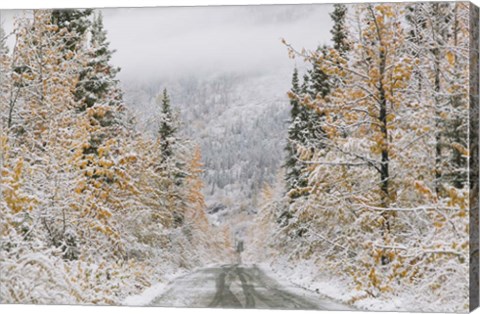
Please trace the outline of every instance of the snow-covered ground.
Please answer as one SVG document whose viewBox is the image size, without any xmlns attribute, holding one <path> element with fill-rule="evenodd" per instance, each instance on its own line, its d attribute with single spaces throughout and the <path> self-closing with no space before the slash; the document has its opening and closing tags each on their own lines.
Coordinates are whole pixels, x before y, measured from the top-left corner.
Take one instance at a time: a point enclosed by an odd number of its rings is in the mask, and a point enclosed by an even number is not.
<svg viewBox="0 0 480 314">
<path fill-rule="evenodd" d="M 408 289 L 396 295 L 390 295 L 377 298 L 365 295 L 363 291 L 352 288 L 352 284 L 344 277 L 319 273 L 318 268 L 311 260 L 307 261 L 300 261 L 293 265 L 280 258 L 268 263 L 257 264 L 257 266 L 268 275 L 277 279 L 283 286 L 300 287 L 309 291 L 314 292 L 337 304 L 344 304 L 352 309 L 368 311 L 403 312 L 418 312 L 420 308 L 425 312 L 436 312 L 441 305 L 445 309 L 445 305 L 438 302 L 431 302 L 431 300 L 419 297 L 419 293 Z M 451 304 L 450 308 L 447 312 L 455 312 L 456 304 Z"/>
<path fill-rule="evenodd" d="M 132 295 L 127 297 L 122 303 L 122 305 L 131 306 L 145 306 L 149 304 L 157 297 L 163 293 L 170 282 L 183 275 L 190 272 L 185 269 L 179 269 L 172 273 L 164 275 L 164 280 L 160 282 L 153 283 L 150 287 L 146 289 L 141 293 L 137 295 Z"/>
</svg>

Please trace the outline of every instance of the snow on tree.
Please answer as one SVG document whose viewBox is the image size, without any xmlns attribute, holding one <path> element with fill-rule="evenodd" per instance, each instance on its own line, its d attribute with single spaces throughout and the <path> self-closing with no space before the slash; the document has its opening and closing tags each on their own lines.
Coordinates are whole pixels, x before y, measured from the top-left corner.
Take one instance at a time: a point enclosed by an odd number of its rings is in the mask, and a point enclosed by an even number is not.
<svg viewBox="0 0 480 314">
<path fill-rule="evenodd" d="M 461 45 L 466 46 L 466 37 L 462 30 L 468 29 L 468 19 L 462 9 L 463 5 L 444 3 L 433 5 L 414 4 L 408 7 L 411 13 L 407 16 L 409 23 L 409 39 L 417 64 L 417 72 L 418 92 L 432 91 L 430 86 L 434 86 L 432 104 L 435 108 L 436 124 L 436 185 L 435 190 L 440 193 L 444 184 L 454 182 L 455 187 L 460 188 L 464 186 L 467 177 L 465 173 L 467 160 L 464 155 L 467 146 L 468 114 L 466 109 L 467 78 L 461 75 L 460 71 L 467 71 L 469 61 L 461 53 Z"/>
<path fill-rule="evenodd" d="M 175 135 L 177 128 L 177 123 L 171 108 L 169 95 L 168 94 L 167 89 L 164 89 L 162 95 L 157 98 L 157 104 L 159 104 L 161 108 L 160 109 L 161 114 L 160 119 L 160 125 L 158 131 L 158 135 L 161 142 L 161 161 L 165 161 L 172 156 L 173 152 L 172 150 L 172 146 L 175 145 Z"/>
<path fill-rule="evenodd" d="M 378 4 L 335 5 L 333 11 L 332 47 L 326 46 L 313 51 L 289 49 L 290 54 L 304 59 L 310 65 L 301 82 L 295 69 L 289 98 L 291 107 L 287 143 L 286 174 L 272 184 L 264 184 L 257 203 L 260 208 L 253 225 L 245 233 L 251 240 L 246 253 L 253 261 L 265 260 L 317 277 L 343 281 L 351 296 L 350 303 L 387 302 L 393 297 L 409 301 L 415 296 L 416 309 L 464 311 L 468 297 L 469 225 L 468 130 L 469 86 L 470 3 L 436 3 L 402 4 Z M 111 54 L 101 15 L 87 10 L 34 10 L 32 15 L 17 19 L 14 26 L 15 45 L 11 52 L 7 50 L 0 30 L 0 123 L 0 267 L 1 275 L 0 298 L 9 302 L 118 304 L 124 296 L 141 291 L 155 280 L 162 280 L 169 268 L 190 267 L 233 260 L 233 231 L 229 226 L 213 227 L 206 213 L 203 179 L 214 187 L 227 186 L 238 180 L 251 184 L 250 198 L 270 174 L 279 156 L 270 157 L 280 143 L 247 152 L 247 159 L 237 158 L 237 149 L 250 150 L 236 121 L 224 128 L 227 134 L 202 145 L 204 153 L 188 136 L 166 89 L 157 97 L 158 119 L 153 119 L 154 136 L 140 132 L 134 119 L 130 119 L 116 80 L 117 68 L 110 64 Z M 208 83 L 183 82 L 182 88 L 196 91 L 178 97 L 189 106 L 183 116 L 197 124 L 205 106 L 215 115 L 236 99 L 231 87 L 238 81 L 223 77 Z M 251 133 L 270 134 L 286 117 L 266 118 L 279 110 L 276 103 L 250 120 Z M 233 224 L 241 224 L 252 216 L 239 214 Z M 202 155 L 212 172 L 204 174 Z M 240 166 L 246 169 L 242 172 L 226 171 Z M 248 157 L 259 164 L 250 165 Z"/>
<path fill-rule="evenodd" d="M 109 105 L 119 105 L 122 100 L 122 95 L 118 87 L 118 81 L 115 76 L 120 70 L 120 68 L 111 66 L 109 63 L 112 56 L 115 51 L 110 49 L 106 31 L 103 25 L 103 18 L 101 13 L 95 13 L 94 15 L 90 33 L 90 42 L 87 62 L 80 74 L 79 81 L 76 88 L 75 95 L 76 99 L 82 104 L 81 110 L 85 110 L 97 103 L 105 103 Z M 108 119 L 113 119 L 113 116 Z"/>
<path fill-rule="evenodd" d="M 468 55 L 460 52 L 468 50 L 469 4 L 353 4 L 347 15 L 337 5 L 331 18 L 342 16 L 343 23 L 333 23 L 334 47 L 310 52 L 287 45 L 291 55 L 299 56 L 325 73 L 332 89 L 325 96 L 303 97 L 290 92 L 289 97 L 304 107 L 314 109 L 323 120 L 321 125 L 326 135 L 323 140 L 326 149 L 306 150 L 309 197 L 296 199 L 276 198 L 265 206 L 260 214 L 263 218 L 253 228 L 265 223 L 265 218 L 278 221 L 286 210 L 290 215 L 288 225 L 278 224 L 265 245 L 274 248 L 268 253 L 293 265 L 309 261 L 312 273 L 333 274 L 346 279 L 359 292 L 350 302 L 358 302 L 365 299 L 387 300 L 409 288 L 448 309 L 465 309 L 469 286 L 463 284 L 468 276 L 468 197 L 467 178 L 468 146 L 467 140 L 468 116 Z M 432 304 L 422 303 L 419 307 L 433 309 Z M 344 29 L 346 36 L 339 36 L 338 29 Z M 348 43 L 348 49 L 342 48 L 339 42 Z M 440 289 L 448 282 L 449 289 Z"/>
<path fill-rule="evenodd" d="M 62 39 L 64 44 L 65 52 L 70 51 L 76 51 L 81 50 L 84 42 L 84 36 L 87 32 L 89 28 L 91 23 L 89 18 L 94 10 L 90 9 L 86 9 L 82 10 L 74 9 L 55 9 L 51 11 L 51 23 L 57 25 L 59 31 L 64 28 L 71 34 L 70 36 Z"/>
<path fill-rule="evenodd" d="M 197 253 L 201 241 L 221 232 L 210 227 L 206 220 L 200 190 L 198 154 L 193 154 L 188 141 L 177 139 L 169 145 L 171 156 L 165 160 L 160 157 L 164 148 L 159 138 L 152 139 L 139 133 L 120 100 L 114 77 L 115 68 L 109 65 L 110 53 L 100 15 L 90 26 L 88 11 L 64 11 L 34 10 L 31 16 L 24 16 L 15 22 L 15 45 L 11 55 L 1 54 L 2 74 L 12 78 L 1 82 L 3 105 L 8 104 L 1 116 L 0 153 L 0 188 L 1 236 L 0 267 L 2 278 L 0 297 L 3 301 L 19 303 L 118 304 L 127 294 L 136 293 L 150 285 L 152 280 L 162 280 L 168 267 L 192 267 L 221 258 L 229 258 L 225 241 L 217 241 L 209 246 L 209 252 Z M 91 80 L 108 81 L 108 89 L 97 90 L 95 102 L 85 107 L 85 99 L 77 97 L 85 72 Z M 187 212 L 189 225 L 197 240 L 187 236 L 185 218 Z M 92 31 L 92 40 L 89 47 L 86 34 Z"/>
<path fill-rule="evenodd" d="M 332 38 L 333 44 L 334 42 L 333 48 L 343 55 L 347 53 L 350 49 L 349 37 L 347 21 L 347 6 L 343 4 L 334 4 L 334 11 L 329 14 L 334 24 L 331 30 Z"/>
<path fill-rule="evenodd" d="M 302 129 L 299 122 L 297 119 L 302 109 L 300 106 L 298 99 L 293 98 L 289 101 L 291 106 L 290 113 L 291 116 L 286 149 L 287 153 L 285 165 L 286 169 L 286 176 L 285 178 L 287 186 L 287 191 L 299 186 L 305 185 L 301 183 L 302 168 L 301 161 L 299 161 L 298 153 L 296 147 L 296 143 L 300 140 Z M 291 93 L 296 95 L 300 94 L 300 88 L 298 74 L 298 70 L 295 68 L 293 73 Z"/>
</svg>

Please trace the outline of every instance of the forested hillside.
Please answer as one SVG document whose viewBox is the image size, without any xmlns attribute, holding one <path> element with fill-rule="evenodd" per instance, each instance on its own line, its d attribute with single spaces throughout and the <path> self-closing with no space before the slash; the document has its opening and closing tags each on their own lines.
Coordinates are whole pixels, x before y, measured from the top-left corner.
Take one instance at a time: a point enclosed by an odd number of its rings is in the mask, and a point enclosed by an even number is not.
<svg viewBox="0 0 480 314">
<path fill-rule="evenodd" d="M 287 37 L 284 42 L 291 57 L 301 59 L 310 64 L 310 70 L 304 73 L 294 70 L 290 92 L 291 116 L 286 147 L 285 176 L 273 186 L 264 188 L 263 206 L 250 232 L 251 245 L 247 247 L 251 262 L 267 260 L 275 271 L 292 281 L 366 309 L 433 311 L 464 311 L 468 309 L 469 223 L 469 93 L 470 3 L 451 3 L 377 4 L 336 5 L 331 15 L 334 25 L 331 31 L 332 44 L 310 51 L 290 45 Z"/>
<path fill-rule="evenodd" d="M 200 145 L 205 170 L 202 175 L 205 185 L 203 191 L 210 208 L 209 212 L 221 223 L 230 223 L 229 216 L 240 212 L 255 213 L 259 194 L 263 185 L 273 183 L 283 162 L 284 144 L 288 126 L 288 99 L 278 91 L 288 88 L 287 74 L 278 73 L 272 74 L 265 73 L 242 75 L 220 73 L 204 78 L 189 76 L 174 80 L 155 82 L 133 82 L 126 83 L 125 93 L 129 106 L 136 114 L 143 130 L 150 132 L 154 131 L 155 123 L 151 113 L 156 106 L 157 96 L 162 93 L 156 86 L 169 85 L 172 103 L 183 124 L 180 132 Z"/>
<path fill-rule="evenodd" d="M 211 226 L 205 211 L 206 207 L 203 195 L 201 152 L 197 145 L 182 135 L 182 123 L 171 107 L 167 86 L 163 86 L 154 110 L 158 113 L 151 126 L 152 134 L 148 136 L 139 131 L 124 99 L 116 74 L 120 69 L 109 63 L 112 55 L 100 13 L 90 10 L 34 10 L 15 20 L 13 34 L 1 32 L 0 111 L 0 194 L 1 234 L 0 268 L 1 274 L 0 301 L 10 303 L 119 304 L 128 294 L 138 293 L 155 282 L 164 280 L 165 274 L 214 262 L 229 262 L 230 256 L 229 231 Z M 13 50 L 6 45 L 7 34 L 15 39 Z"/>
</svg>

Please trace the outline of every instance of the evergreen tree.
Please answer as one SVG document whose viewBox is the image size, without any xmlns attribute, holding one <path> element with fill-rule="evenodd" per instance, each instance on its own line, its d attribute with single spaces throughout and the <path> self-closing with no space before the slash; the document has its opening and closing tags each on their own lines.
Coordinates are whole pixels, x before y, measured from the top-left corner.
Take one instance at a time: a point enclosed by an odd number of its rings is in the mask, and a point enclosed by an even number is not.
<svg viewBox="0 0 480 314">
<path fill-rule="evenodd" d="M 308 74 L 304 74 L 303 79 L 303 81 L 300 89 L 301 93 L 301 95 L 305 96 L 306 95 L 310 93 L 310 78 Z"/>
<path fill-rule="evenodd" d="M 308 107 L 300 102 L 306 96 L 311 97 L 311 80 L 308 74 L 304 74 L 302 85 L 299 85 L 298 74 L 297 68 L 295 70 L 292 79 L 291 99 L 290 102 L 292 106 L 291 111 L 291 120 L 288 134 L 287 153 L 287 159 L 285 165 L 287 169 L 286 178 L 287 188 L 290 198 L 296 198 L 303 195 L 308 191 L 301 189 L 307 186 L 308 182 L 308 174 L 306 171 L 306 165 L 305 160 L 309 159 L 310 153 L 313 152 L 317 143 L 316 138 L 320 134 L 315 130 L 318 116 L 314 109 Z"/>
<path fill-rule="evenodd" d="M 157 99 L 160 109 L 160 118 L 157 141 L 158 141 L 160 158 L 158 166 L 160 175 L 164 178 L 163 187 L 167 194 L 167 202 L 166 206 L 172 216 L 172 222 L 174 227 L 179 227 L 183 225 L 184 221 L 186 208 L 185 197 L 185 191 L 188 190 L 186 184 L 188 184 L 186 178 L 190 175 L 188 167 L 189 162 L 186 158 L 191 153 L 188 142 L 178 137 L 177 132 L 179 125 L 177 114 L 173 111 L 167 89 L 165 88 L 162 93 Z"/>
<path fill-rule="evenodd" d="M 51 22 L 59 27 L 58 32 L 63 28 L 66 28 L 70 36 L 66 36 L 62 39 L 66 46 L 66 50 L 74 51 L 78 49 L 82 44 L 85 35 L 87 31 L 91 24 L 89 18 L 93 11 L 92 9 L 86 9 L 82 10 L 74 9 L 56 9 L 51 11 Z"/>
<path fill-rule="evenodd" d="M 297 95 L 301 94 L 300 93 L 300 88 L 298 74 L 298 70 L 299 69 L 295 68 L 292 77 L 292 85 L 291 92 Z M 295 119 L 298 115 L 300 111 L 300 105 L 298 99 L 291 99 L 290 102 L 291 107 L 292 105 L 291 112 L 292 121 L 296 120 Z"/>
<path fill-rule="evenodd" d="M 303 108 L 301 108 L 297 97 L 300 95 L 300 88 L 297 68 L 295 68 L 293 73 L 291 93 L 294 94 L 290 101 L 291 108 L 290 113 L 291 117 L 286 148 L 287 155 L 285 164 L 286 172 L 285 178 L 288 191 L 296 187 L 302 170 L 299 168 L 299 164 L 296 147 L 300 138 L 301 130 L 298 117 L 300 112 Z"/>
<path fill-rule="evenodd" d="M 334 11 L 330 15 L 334 23 L 331 31 L 330 31 L 332 35 L 332 39 L 334 43 L 334 48 L 343 56 L 346 52 L 350 50 L 350 46 L 348 42 L 348 32 L 346 22 L 347 7 L 343 4 L 334 4 Z"/>
<path fill-rule="evenodd" d="M 161 158 L 162 162 L 170 158 L 173 154 L 174 135 L 177 128 L 174 117 L 171 107 L 170 103 L 170 99 L 166 88 L 165 88 L 161 97 L 159 100 L 161 105 L 161 118 L 159 130 L 159 136 L 161 143 Z"/>
<path fill-rule="evenodd" d="M 302 100 L 306 96 L 315 101 L 316 97 L 325 98 L 331 91 L 332 87 L 332 83 L 328 75 L 323 71 L 320 63 L 314 62 L 312 68 L 304 75 L 302 85 L 299 89 L 298 82 L 298 73 L 296 69 L 292 81 L 292 88 L 291 93 L 295 96 L 291 98 L 291 124 L 289 130 L 287 148 L 287 160 L 285 164 L 287 168 L 286 179 L 288 190 L 306 187 L 308 182 L 308 175 L 305 162 L 301 165 L 302 161 L 308 159 L 316 152 L 325 149 L 326 134 L 322 126 L 325 122 L 325 116 L 319 112 L 318 108 L 299 103 L 299 95 Z M 331 15 L 334 25 L 331 31 L 333 36 L 334 48 L 343 56 L 349 51 L 348 36 L 346 21 L 346 16 L 347 10 L 345 5 L 334 5 L 334 10 Z M 321 56 L 327 54 L 328 50 L 327 46 L 317 48 L 316 55 Z M 306 192 L 297 193 L 289 193 L 293 197 L 300 196 Z M 299 159 L 299 149 L 303 149 L 302 160 Z"/>
<path fill-rule="evenodd" d="M 91 29 L 91 36 L 89 58 L 87 66 L 81 71 L 75 94 L 75 98 L 83 104 L 80 110 L 85 110 L 97 103 L 112 105 L 120 105 L 122 96 L 118 86 L 118 81 L 115 76 L 119 72 L 120 68 L 111 66 L 109 62 L 112 56 L 115 51 L 109 49 L 109 43 L 107 40 L 107 33 L 103 25 L 103 18 L 101 13 L 95 14 Z"/>
<path fill-rule="evenodd" d="M 320 96 L 323 98 L 330 93 L 331 88 L 328 75 L 327 75 L 316 62 L 313 66 L 309 72 L 310 76 L 310 87 L 309 92 L 313 98 L 317 98 L 315 97 Z M 317 48 L 317 54 L 321 55 L 324 54 L 328 47 L 324 46 Z"/>
<path fill-rule="evenodd" d="M 325 132 L 323 131 L 322 124 L 324 119 L 323 114 L 319 113 L 316 106 L 309 106 L 303 103 L 302 108 L 302 112 L 300 116 L 303 121 L 303 146 L 308 149 L 311 153 L 325 147 L 324 142 Z M 304 75 L 304 81 L 302 85 L 302 91 L 303 97 L 308 96 L 311 100 L 315 100 L 318 97 L 324 98 L 329 94 L 331 88 L 328 75 L 321 69 L 318 63 L 314 63 L 311 70 L 309 70 L 307 74 Z M 324 51 L 325 47 L 324 48 L 320 48 L 316 51 Z"/>
<path fill-rule="evenodd" d="M 103 28 L 102 14 L 94 14 L 94 19 L 90 29 L 91 34 L 90 41 L 90 46 L 85 52 L 85 62 L 79 73 L 73 96 L 75 100 L 78 115 L 77 119 L 85 121 L 86 141 L 83 148 L 81 157 L 92 169 L 97 168 L 99 169 L 89 181 L 89 187 L 106 186 L 113 184 L 118 179 L 113 175 L 108 176 L 101 168 L 107 152 L 114 142 L 119 146 L 118 135 L 128 127 L 125 123 L 118 123 L 124 109 L 120 102 L 121 98 L 121 93 L 117 87 L 118 81 L 114 78 L 119 69 L 110 66 L 109 61 L 113 52 L 108 49 L 109 44 L 106 39 L 106 32 Z M 113 151 L 108 157 L 113 159 L 115 155 Z"/>
<path fill-rule="evenodd" d="M 308 173 L 306 171 L 306 162 L 299 166 L 303 159 L 308 159 L 316 152 L 325 148 L 326 135 L 322 126 L 325 122 L 325 116 L 319 112 L 318 108 L 299 103 L 298 94 L 303 98 L 307 96 L 314 101 L 317 97 L 324 98 L 331 92 L 332 87 L 332 83 L 328 75 L 323 71 L 320 63 L 314 62 L 312 68 L 304 75 L 302 86 L 298 89 L 298 73 L 294 72 L 291 92 L 297 97 L 292 97 L 291 102 L 292 106 L 291 111 L 292 120 L 289 130 L 289 137 L 287 147 L 287 161 L 285 165 L 287 168 L 286 180 L 288 189 L 301 188 L 307 186 Z M 346 16 L 347 10 L 345 5 L 334 5 L 335 8 L 331 15 L 334 25 L 331 31 L 333 36 L 334 48 L 343 56 L 349 51 L 348 36 L 346 21 Z M 318 47 L 316 53 L 318 57 L 327 54 L 328 50 L 328 46 Z M 303 149 L 302 160 L 299 160 L 299 154 L 298 149 Z M 306 192 L 299 193 L 290 193 L 291 196 L 298 196 Z"/>
</svg>

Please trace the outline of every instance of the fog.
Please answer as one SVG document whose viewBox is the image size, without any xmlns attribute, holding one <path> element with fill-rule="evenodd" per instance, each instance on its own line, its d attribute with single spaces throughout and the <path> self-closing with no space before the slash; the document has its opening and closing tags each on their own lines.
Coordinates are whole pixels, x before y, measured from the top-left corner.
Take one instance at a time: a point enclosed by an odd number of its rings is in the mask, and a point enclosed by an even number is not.
<svg viewBox="0 0 480 314">
<path fill-rule="evenodd" d="M 307 47 L 313 49 L 320 44 L 328 43 L 330 36 L 331 21 L 328 15 L 332 7 L 325 5 L 217 7 L 159 8 L 125 9 L 104 9 L 105 25 L 108 30 L 112 47 L 118 50 L 112 61 L 122 67 L 121 78 L 140 79 L 155 77 L 166 77 L 195 74 L 201 75 L 219 71 L 228 72 L 257 72 L 274 71 L 280 68 L 291 67 L 293 61 L 288 58 L 286 47 L 281 43 L 282 37 L 298 47 Z"/>
<path fill-rule="evenodd" d="M 300 48 L 314 49 L 320 44 L 329 43 L 331 23 L 329 13 L 333 8 L 329 5 L 294 5 L 260 6 L 180 7 L 138 8 L 103 9 L 104 22 L 112 48 L 117 50 L 111 62 L 123 69 L 118 76 L 123 80 L 137 80 L 144 81 L 153 78 L 173 78 L 186 75 L 205 75 L 218 72 L 248 73 L 257 72 L 273 72 L 287 68 L 291 69 L 295 61 L 289 60 L 286 47 L 280 42 L 282 38 Z M 3 27 L 9 32 L 12 28 L 12 16 L 17 15 L 22 11 L 2 11 Z"/>
</svg>

